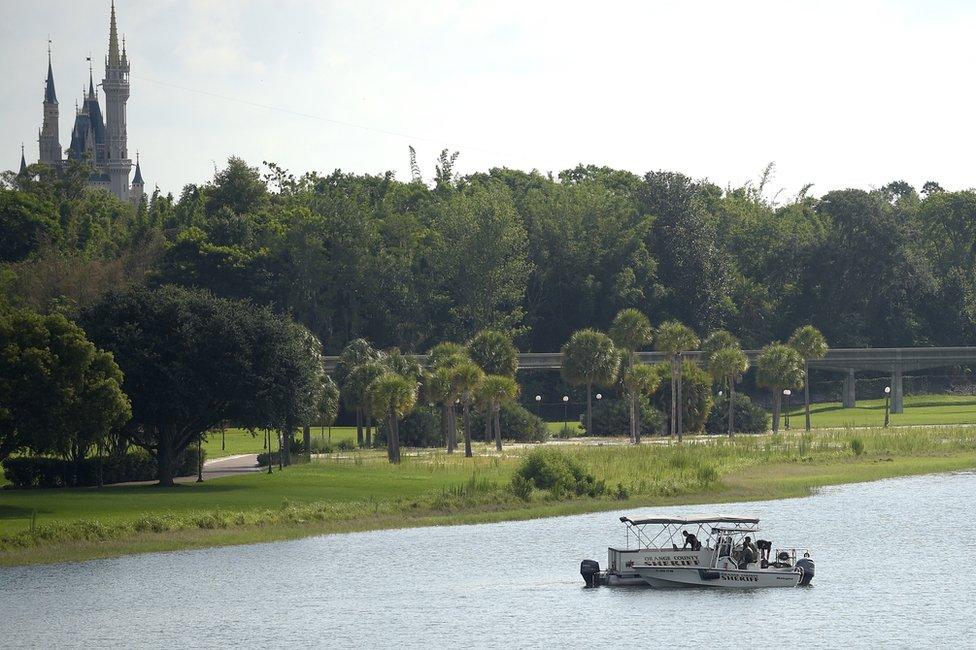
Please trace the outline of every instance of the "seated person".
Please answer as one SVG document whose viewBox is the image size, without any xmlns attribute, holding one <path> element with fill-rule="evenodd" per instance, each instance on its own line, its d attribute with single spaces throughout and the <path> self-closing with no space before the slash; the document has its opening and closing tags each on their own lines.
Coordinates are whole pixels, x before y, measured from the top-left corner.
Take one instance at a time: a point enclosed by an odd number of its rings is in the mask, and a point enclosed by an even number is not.
<svg viewBox="0 0 976 650">
<path fill-rule="evenodd" d="M 684 538 L 684 544 L 682 548 L 683 549 L 690 547 L 692 551 L 697 551 L 701 549 L 701 544 L 695 535 L 687 531 L 682 531 Z"/>
</svg>

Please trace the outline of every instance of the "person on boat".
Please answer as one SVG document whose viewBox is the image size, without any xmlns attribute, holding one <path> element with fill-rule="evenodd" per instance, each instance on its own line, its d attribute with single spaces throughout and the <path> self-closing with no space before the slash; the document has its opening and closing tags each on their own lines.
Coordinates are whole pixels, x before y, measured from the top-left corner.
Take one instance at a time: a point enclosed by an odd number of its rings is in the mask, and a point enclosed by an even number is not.
<svg viewBox="0 0 976 650">
<path fill-rule="evenodd" d="M 750 563 L 756 563 L 758 556 L 758 551 L 750 536 L 746 536 L 744 540 L 738 568 L 743 569 L 747 568 Z"/>
<path fill-rule="evenodd" d="M 682 531 L 684 538 L 684 543 L 682 549 L 687 549 L 690 545 L 691 551 L 699 551 L 701 548 L 701 544 L 696 535 L 687 531 Z"/>
</svg>

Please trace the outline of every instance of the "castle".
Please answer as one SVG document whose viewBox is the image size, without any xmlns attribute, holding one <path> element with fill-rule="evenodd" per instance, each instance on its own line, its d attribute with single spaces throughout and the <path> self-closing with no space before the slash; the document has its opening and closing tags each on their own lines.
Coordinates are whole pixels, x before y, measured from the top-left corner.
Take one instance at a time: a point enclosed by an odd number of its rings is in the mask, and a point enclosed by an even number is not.
<svg viewBox="0 0 976 650">
<path fill-rule="evenodd" d="M 75 119 L 66 159 L 62 157 L 59 130 L 59 107 L 55 87 L 50 45 L 48 49 L 48 69 L 43 102 L 43 124 L 39 133 L 39 162 L 59 170 L 63 169 L 69 160 L 86 161 L 92 166 L 88 185 L 106 189 L 120 199 L 140 203 L 144 194 L 144 184 L 137 156 L 134 176 L 130 185 L 130 175 L 133 166 L 127 149 L 126 104 L 130 93 L 129 66 L 123 38 L 120 52 L 114 0 L 111 2 L 109 51 L 105 61 L 105 75 L 100 84 L 105 96 L 105 108 L 104 121 L 90 65 L 90 75 L 88 89 L 80 108 L 76 107 Z M 21 172 L 25 171 L 27 166 L 22 147 Z"/>
</svg>

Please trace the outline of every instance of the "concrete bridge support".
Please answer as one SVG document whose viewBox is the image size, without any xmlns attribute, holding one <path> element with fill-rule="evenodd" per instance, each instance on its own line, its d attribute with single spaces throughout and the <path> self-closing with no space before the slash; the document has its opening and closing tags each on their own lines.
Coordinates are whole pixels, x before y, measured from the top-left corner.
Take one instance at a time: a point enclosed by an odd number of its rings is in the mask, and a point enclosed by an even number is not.
<svg viewBox="0 0 976 650">
<path fill-rule="evenodd" d="M 855 371 L 852 367 L 847 370 L 847 376 L 845 379 L 843 387 L 842 404 L 844 408 L 853 408 L 856 404 L 856 392 Z"/>
<path fill-rule="evenodd" d="M 891 381 L 891 413 L 903 413 L 904 409 L 903 402 L 903 381 L 901 368 L 893 371 Z"/>
</svg>

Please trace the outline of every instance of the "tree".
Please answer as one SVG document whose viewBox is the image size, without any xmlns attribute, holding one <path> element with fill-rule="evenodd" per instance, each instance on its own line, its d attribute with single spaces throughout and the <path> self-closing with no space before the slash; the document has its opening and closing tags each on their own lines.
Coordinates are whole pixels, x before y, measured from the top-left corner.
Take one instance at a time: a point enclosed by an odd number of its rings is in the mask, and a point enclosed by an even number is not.
<svg viewBox="0 0 976 650">
<path fill-rule="evenodd" d="M 806 325 L 795 329 L 789 341 L 789 345 L 798 352 L 803 359 L 803 375 L 805 418 L 805 428 L 807 432 L 811 430 L 809 386 L 809 360 L 822 358 L 826 355 L 828 348 L 826 340 L 820 331 L 811 325 Z"/>
<path fill-rule="evenodd" d="M 470 407 L 479 391 L 485 375 L 478 365 L 470 361 L 465 361 L 451 367 L 452 382 L 461 401 L 463 412 L 463 423 L 465 443 L 465 457 L 472 457 L 472 437 Z"/>
<path fill-rule="evenodd" d="M 741 347 L 738 339 L 726 330 L 716 330 L 709 335 L 702 343 L 703 360 L 706 367 L 709 365 L 711 356 L 718 351 L 729 347 L 736 348 Z"/>
<path fill-rule="evenodd" d="M 364 412 L 362 404 L 365 389 L 372 377 L 364 383 L 361 381 L 354 386 L 348 385 L 349 377 L 355 368 L 369 362 L 379 361 L 381 355 L 365 339 L 359 338 L 349 342 L 339 355 L 334 373 L 336 381 L 340 387 L 344 400 L 349 408 L 354 408 L 356 415 L 357 441 L 358 446 L 362 447 L 364 443 L 363 427 L 364 423 Z"/>
<path fill-rule="evenodd" d="M 629 366 L 624 373 L 623 382 L 628 394 L 630 421 L 630 436 L 632 444 L 640 444 L 640 427 L 638 401 L 641 396 L 649 396 L 656 392 L 660 385 L 660 374 L 649 364 L 636 363 Z"/>
<path fill-rule="evenodd" d="M 335 422 L 338 416 L 340 401 L 340 395 L 339 388 L 331 377 L 324 375 L 320 389 L 313 419 L 310 424 L 314 424 L 320 427 L 331 427 Z M 305 425 L 304 430 L 304 445 L 307 455 L 311 456 L 311 440 L 310 425 Z"/>
<path fill-rule="evenodd" d="M 669 434 L 677 432 L 679 443 L 683 435 L 682 418 L 683 409 L 677 406 L 682 403 L 681 398 L 681 366 L 680 357 L 682 352 L 694 349 L 699 345 L 699 340 L 696 334 L 688 327 L 677 321 L 668 321 L 661 324 L 658 329 L 656 339 L 656 348 L 668 356 L 671 366 L 671 406 Z"/>
<path fill-rule="evenodd" d="M 510 336 L 502 332 L 494 330 L 481 330 L 467 344 L 468 356 L 487 374 L 514 377 L 519 365 L 518 352 Z"/>
<path fill-rule="evenodd" d="M 353 368 L 347 376 L 342 392 L 347 407 L 355 409 L 357 413 L 357 433 L 365 426 L 365 436 L 357 441 L 358 446 L 371 447 L 373 443 L 372 436 L 372 419 L 375 414 L 375 410 L 370 402 L 370 386 L 375 379 L 389 371 L 382 359 L 378 359 L 365 362 Z M 385 417 L 385 413 L 381 411 L 381 417 Z"/>
<path fill-rule="evenodd" d="M 487 375 L 481 382 L 479 389 L 482 401 L 486 404 L 485 419 L 489 423 L 487 429 L 492 430 L 497 451 L 502 451 L 502 442 L 500 422 L 500 406 L 503 401 L 517 398 L 519 391 L 518 384 L 510 377 L 498 375 Z"/>
<path fill-rule="evenodd" d="M 732 437 L 734 423 L 733 419 L 734 413 L 735 384 L 748 368 L 748 359 L 743 351 L 737 346 L 727 346 L 713 352 L 708 359 L 708 370 L 715 380 L 727 383 L 729 396 L 728 403 L 729 410 L 728 417 L 728 436 Z"/>
<path fill-rule="evenodd" d="M 56 452 L 80 462 L 94 445 L 101 445 L 112 429 L 124 425 L 131 415 L 130 401 L 122 390 L 123 375 L 110 353 L 97 349 L 80 327 L 60 315 L 43 316 L 26 310 L 0 310 L 0 446 L 0 462 L 19 450 L 29 450 L 35 453 Z"/>
<path fill-rule="evenodd" d="M 629 366 L 634 363 L 634 355 L 642 347 L 650 343 L 653 337 L 653 329 L 648 318 L 639 310 L 632 308 L 620 310 L 614 319 L 610 329 L 609 335 L 616 347 L 624 352 L 623 361 L 625 366 Z"/>
<path fill-rule="evenodd" d="M 416 402 L 417 392 L 416 383 L 392 371 L 388 371 L 371 381 L 368 389 L 369 401 L 378 413 L 383 413 L 387 419 L 389 435 L 388 444 L 388 458 L 390 463 L 399 463 L 401 459 L 401 453 L 399 441 L 399 420 L 412 410 Z"/>
<path fill-rule="evenodd" d="M 788 388 L 795 388 L 803 385 L 804 375 L 803 369 L 804 365 L 802 356 L 792 347 L 779 343 L 773 343 L 763 348 L 757 361 L 757 371 L 756 380 L 758 385 L 770 389 L 773 395 L 773 431 L 778 432 L 781 404 L 782 390 Z"/>
<path fill-rule="evenodd" d="M 457 434 L 455 400 L 459 399 L 459 390 L 455 383 L 454 368 L 469 361 L 466 349 L 462 345 L 451 342 L 443 342 L 430 349 L 426 361 L 428 370 L 424 373 L 424 393 L 430 402 L 441 404 L 441 432 L 447 446 L 448 453 L 453 453 L 457 446 Z"/>
<path fill-rule="evenodd" d="M 323 373 L 318 341 L 293 321 L 247 303 L 215 298 L 210 292 L 166 286 L 156 290 L 140 289 L 122 294 L 111 294 L 83 314 L 83 321 L 93 340 L 112 352 L 124 375 L 123 388 L 131 399 L 133 417 L 126 430 L 131 442 L 150 451 L 157 457 L 159 485 L 172 486 L 177 457 L 192 443 L 227 420 L 245 427 L 277 428 L 286 433 L 311 418 Z"/>
<path fill-rule="evenodd" d="M 616 379 L 620 363 L 620 358 L 611 338 L 605 334 L 592 329 L 584 329 L 574 333 L 562 349 L 563 358 L 562 371 L 564 377 L 571 385 L 585 385 L 587 390 L 587 401 L 586 424 L 587 431 L 592 431 L 592 389 L 594 384 L 608 386 L 612 384 Z"/>
</svg>

